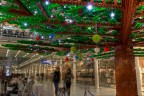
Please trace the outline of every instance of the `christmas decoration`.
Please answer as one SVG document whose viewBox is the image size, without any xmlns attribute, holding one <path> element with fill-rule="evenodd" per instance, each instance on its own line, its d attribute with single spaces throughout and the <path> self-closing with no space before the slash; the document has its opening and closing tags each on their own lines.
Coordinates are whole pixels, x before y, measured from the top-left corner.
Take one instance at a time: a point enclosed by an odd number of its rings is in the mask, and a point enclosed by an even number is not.
<svg viewBox="0 0 144 96">
<path fill-rule="evenodd" d="M 69 60 L 69 58 L 67 56 L 65 59 L 65 62 L 68 62 Z"/>
<path fill-rule="evenodd" d="M 73 46 L 72 45 L 71 50 L 74 54 L 76 52 L 76 48 L 77 47 Z"/>
<path fill-rule="evenodd" d="M 100 52 L 100 48 L 94 48 L 95 53 L 96 53 Z"/>
<path fill-rule="evenodd" d="M 75 58 L 77 61 L 79 59 L 78 55 L 76 55 Z"/>
<path fill-rule="evenodd" d="M 102 37 L 100 35 L 96 34 L 95 36 L 94 34 L 92 38 L 93 42 L 98 43 L 101 41 Z"/>
<path fill-rule="evenodd" d="M 108 52 L 109 50 L 109 48 L 108 47 L 104 47 L 104 52 Z"/>
<path fill-rule="evenodd" d="M 92 61 L 94 61 L 94 58 L 91 58 Z"/>
<path fill-rule="evenodd" d="M 40 40 L 40 36 L 37 36 L 36 39 L 36 41 L 39 41 Z"/>
</svg>

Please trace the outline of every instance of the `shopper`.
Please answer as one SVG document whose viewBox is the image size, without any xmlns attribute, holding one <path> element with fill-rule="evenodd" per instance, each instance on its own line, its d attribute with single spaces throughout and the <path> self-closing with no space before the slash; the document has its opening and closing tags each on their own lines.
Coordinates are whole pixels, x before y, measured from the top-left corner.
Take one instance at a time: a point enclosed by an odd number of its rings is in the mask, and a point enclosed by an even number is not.
<svg viewBox="0 0 144 96">
<path fill-rule="evenodd" d="M 68 96 L 70 96 L 70 93 L 71 81 L 74 77 L 70 68 L 68 68 L 65 74 L 64 80 L 66 88 L 66 89 Z"/>
<path fill-rule="evenodd" d="M 56 67 L 56 68 L 53 75 L 53 81 L 55 89 L 55 96 L 59 95 L 58 94 L 58 88 L 60 80 L 60 74 L 59 67 Z"/>
</svg>

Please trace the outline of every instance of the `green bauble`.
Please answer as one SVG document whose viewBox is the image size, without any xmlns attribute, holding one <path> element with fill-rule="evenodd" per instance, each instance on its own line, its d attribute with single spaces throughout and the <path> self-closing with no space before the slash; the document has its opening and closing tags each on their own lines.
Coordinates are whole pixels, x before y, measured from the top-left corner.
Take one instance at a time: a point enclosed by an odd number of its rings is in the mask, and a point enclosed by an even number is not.
<svg viewBox="0 0 144 96">
<path fill-rule="evenodd" d="M 100 35 L 96 34 L 95 36 L 94 34 L 92 38 L 93 42 L 98 43 L 101 41 L 102 37 Z"/>
<path fill-rule="evenodd" d="M 72 46 L 71 49 L 72 52 L 76 52 L 76 47 L 74 46 Z"/>
<path fill-rule="evenodd" d="M 79 60 L 82 60 L 82 53 L 78 53 L 78 56 Z"/>
</svg>

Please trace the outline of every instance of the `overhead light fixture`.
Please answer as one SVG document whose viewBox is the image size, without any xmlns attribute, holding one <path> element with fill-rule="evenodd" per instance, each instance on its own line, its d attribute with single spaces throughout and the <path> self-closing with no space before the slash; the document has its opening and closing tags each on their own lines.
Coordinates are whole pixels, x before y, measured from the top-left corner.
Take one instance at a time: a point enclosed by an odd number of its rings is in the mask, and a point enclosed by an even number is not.
<svg viewBox="0 0 144 96">
<path fill-rule="evenodd" d="M 36 14 L 39 12 L 35 11 L 33 12 Z"/>
<path fill-rule="evenodd" d="M 47 1 L 45 1 L 45 4 L 48 5 L 50 3 Z"/>
<path fill-rule="evenodd" d="M 87 8 L 90 12 L 93 8 L 93 7 L 91 4 L 87 6 Z"/>
<path fill-rule="evenodd" d="M 44 39 L 44 36 L 41 36 L 41 39 Z"/>
<path fill-rule="evenodd" d="M 16 58 L 20 52 L 20 49 L 15 56 Z"/>
<path fill-rule="evenodd" d="M 115 13 L 113 12 L 110 14 L 111 18 L 114 18 L 115 17 Z"/>
<path fill-rule="evenodd" d="M 73 22 L 70 18 L 69 22 L 72 23 Z"/>
<path fill-rule="evenodd" d="M 27 23 L 24 23 L 24 26 L 27 26 Z"/>
<path fill-rule="evenodd" d="M 53 15 L 51 15 L 51 18 L 53 18 Z"/>
</svg>

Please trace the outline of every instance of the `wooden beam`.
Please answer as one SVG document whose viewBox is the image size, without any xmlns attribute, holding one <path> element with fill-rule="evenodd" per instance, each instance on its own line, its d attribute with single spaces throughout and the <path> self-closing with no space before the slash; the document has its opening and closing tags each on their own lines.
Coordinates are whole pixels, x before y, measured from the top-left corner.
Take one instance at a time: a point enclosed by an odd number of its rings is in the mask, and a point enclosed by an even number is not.
<svg viewBox="0 0 144 96">
<path fill-rule="evenodd" d="M 37 4 L 39 8 L 42 12 L 44 16 L 48 19 L 49 19 L 49 18 L 44 8 L 41 3 L 42 2 L 38 2 Z"/>
<path fill-rule="evenodd" d="M 136 31 L 136 33 L 141 31 L 144 30 L 144 27 L 140 27 L 142 28 L 137 28 L 136 30 L 136 28 L 131 31 L 133 33 L 135 33 Z"/>
<path fill-rule="evenodd" d="M 18 19 L 17 18 L 17 17 L 13 18 L 10 18 L 3 21 L 1 22 L 3 23 L 8 22 L 14 20 Z"/>
<path fill-rule="evenodd" d="M 139 13 L 141 14 L 137 14 L 136 13 L 135 18 L 139 18 L 144 16 L 144 13 Z"/>
<path fill-rule="evenodd" d="M 144 41 L 140 42 L 133 42 L 134 47 L 144 47 Z"/>
<path fill-rule="evenodd" d="M 14 0 L 16 3 L 21 9 L 21 10 L 27 14 L 27 16 L 29 16 L 33 15 L 22 3 L 20 0 Z"/>
<path fill-rule="evenodd" d="M 90 34 L 81 32 L 78 33 L 74 32 L 58 32 L 54 34 L 63 35 L 77 36 L 89 36 L 91 37 L 96 34 L 94 33 Z M 120 37 L 120 35 L 116 35 L 108 34 L 103 35 L 99 34 L 100 36 L 105 37 L 116 37 L 116 38 Z"/>
<path fill-rule="evenodd" d="M 139 2 L 139 4 L 137 6 L 137 7 L 142 6 L 144 5 L 144 1 L 143 1 Z"/>
<path fill-rule="evenodd" d="M 22 10 L 10 9 L 9 8 L 9 12 L 15 14 L 22 16 L 28 16 L 30 15 L 26 13 Z"/>
<path fill-rule="evenodd" d="M 96 24 L 94 23 L 87 24 L 85 23 L 70 23 L 68 24 L 64 22 L 60 22 L 56 21 L 55 22 L 49 21 L 45 22 L 42 23 L 44 24 L 52 25 L 56 25 L 56 24 L 65 26 L 68 25 L 73 25 L 82 27 L 85 26 L 96 26 Z M 98 27 L 104 26 L 110 29 L 120 29 L 122 27 L 118 24 L 119 25 L 112 25 L 108 23 L 106 24 L 98 23 L 97 26 Z"/>
<path fill-rule="evenodd" d="M 86 5 L 91 4 L 98 7 L 102 7 L 113 8 L 117 8 L 121 9 L 121 4 L 117 4 L 113 3 L 112 4 L 103 2 L 88 2 L 76 0 L 65 0 L 67 1 L 61 0 L 50 0 L 50 2 L 55 3 L 57 3 L 61 5 L 66 4 L 80 5 Z M 105 0 L 103 0 L 103 1 L 104 1 Z"/>
</svg>

